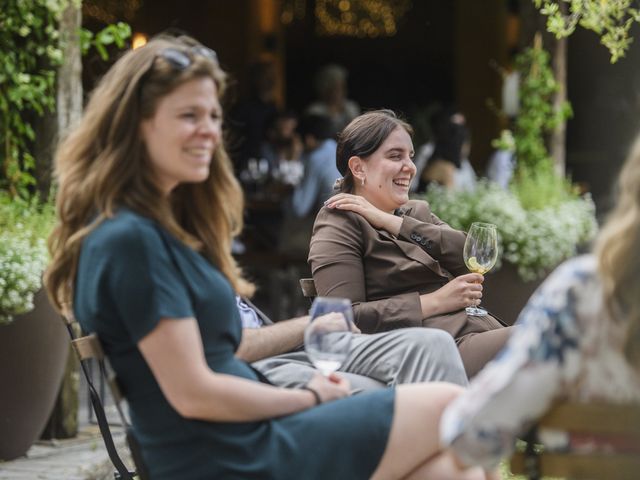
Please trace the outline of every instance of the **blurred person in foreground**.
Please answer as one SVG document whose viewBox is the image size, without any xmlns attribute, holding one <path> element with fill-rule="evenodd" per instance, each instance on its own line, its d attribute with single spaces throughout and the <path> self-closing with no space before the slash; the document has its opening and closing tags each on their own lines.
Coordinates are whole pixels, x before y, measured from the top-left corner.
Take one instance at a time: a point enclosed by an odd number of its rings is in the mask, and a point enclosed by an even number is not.
<svg viewBox="0 0 640 480">
<path fill-rule="evenodd" d="M 243 278 L 231 254 L 232 237 L 242 226 L 242 193 L 222 144 L 220 96 L 224 94 L 225 76 L 213 52 L 190 38 L 157 37 L 141 48 L 127 52 L 107 73 L 91 96 L 81 123 L 61 144 L 56 157 L 58 223 L 50 239 L 52 261 L 46 275 L 46 288 L 59 311 L 72 311 L 86 333 L 97 333 L 129 403 L 134 430 L 152 479 L 253 478 L 305 479 L 484 478 L 482 469 L 458 470 L 449 454 L 439 451 L 438 426 L 442 409 L 462 388 L 444 383 L 406 385 L 348 397 L 349 383 L 338 376 L 314 376 L 303 389 L 284 389 L 260 382 L 255 370 L 234 355 L 241 340 L 241 323 L 234 295 L 250 294 L 253 286 Z"/>
<path fill-rule="evenodd" d="M 568 260 L 554 271 L 533 295 L 519 317 L 514 333 L 496 359 L 477 375 L 468 390 L 447 408 L 441 424 L 442 444 L 451 447 L 461 464 L 493 466 L 513 452 L 516 438 L 520 437 L 558 400 L 622 403 L 637 403 L 640 410 L 640 256 L 640 141 L 639 136 L 619 176 L 619 199 L 596 241 L 593 254 L 581 256 Z M 553 441 L 555 447 L 578 446 L 582 439 L 556 436 Z M 640 446 L 617 439 L 618 447 L 640 454 Z M 590 439 L 591 448 L 608 448 Z"/>
</svg>

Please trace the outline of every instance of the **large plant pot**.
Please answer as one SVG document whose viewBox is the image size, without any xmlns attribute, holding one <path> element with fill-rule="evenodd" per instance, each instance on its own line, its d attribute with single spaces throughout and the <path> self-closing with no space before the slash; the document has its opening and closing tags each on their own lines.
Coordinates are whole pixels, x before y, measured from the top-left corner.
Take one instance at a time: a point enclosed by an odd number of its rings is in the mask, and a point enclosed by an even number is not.
<svg viewBox="0 0 640 480">
<path fill-rule="evenodd" d="M 542 282 L 544 278 L 533 281 L 524 281 L 520 278 L 514 265 L 505 262 L 499 270 L 488 273 L 485 277 L 482 302 L 482 306 L 495 316 L 499 318 L 511 326 L 517 319 L 519 314 L 532 294 Z"/>
<path fill-rule="evenodd" d="M 10 460 L 24 454 L 40 435 L 46 424 L 55 402 L 68 355 L 69 338 L 62 320 L 49 303 L 44 290 L 35 295 L 35 308 L 32 312 L 17 316 L 10 325 L 0 327 L 0 460 Z"/>
</svg>

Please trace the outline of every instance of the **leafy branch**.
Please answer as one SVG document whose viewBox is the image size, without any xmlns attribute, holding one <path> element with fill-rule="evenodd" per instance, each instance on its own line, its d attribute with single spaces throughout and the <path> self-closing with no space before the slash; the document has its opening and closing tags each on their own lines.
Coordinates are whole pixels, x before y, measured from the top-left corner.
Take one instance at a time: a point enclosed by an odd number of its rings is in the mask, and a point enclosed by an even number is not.
<svg viewBox="0 0 640 480">
<path fill-rule="evenodd" d="M 567 37 L 573 33 L 578 25 L 597 34 L 600 38 L 602 44 L 610 51 L 612 64 L 624 56 L 633 40 L 629 35 L 629 31 L 634 23 L 640 23 L 640 10 L 633 5 L 637 3 L 633 0 L 533 0 L 535 7 L 539 9 L 542 14 L 547 16 L 547 30 L 558 38 Z M 566 14 L 562 8 L 566 5 L 570 8 Z"/>
</svg>

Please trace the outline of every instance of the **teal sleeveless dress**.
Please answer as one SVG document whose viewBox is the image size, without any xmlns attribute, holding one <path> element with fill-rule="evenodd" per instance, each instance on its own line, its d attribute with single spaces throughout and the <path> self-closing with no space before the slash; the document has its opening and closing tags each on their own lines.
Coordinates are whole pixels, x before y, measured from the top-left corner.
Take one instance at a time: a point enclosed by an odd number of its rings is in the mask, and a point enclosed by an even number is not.
<svg viewBox="0 0 640 480">
<path fill-rule="evenodd" d="M 114 217 L 103 222 L 85 238 L 81 250 L 74 292 L 74 312 L 84 331 L 97 333 L 129 403 L 134 432 L 140 443 L 152 479 L 334 479 L 368 479 L 379 463 L 388 439 L 394 409 L 394 390 L 388 389 L 358 395 L 269 421 L 219 423 L 182 418 L 168 403 L 137 347 L 137 342 L 151 332 L 161 318 L 197 318 L 207 363 L 214 372 L 229 374 L 258 381 L 256 374 L 248 365 L 234 356 L 241 337 L 241 326 L 233 289 L 223 275 L 204 257 L 176 239 L 154 221 L 126 209 L 121 209 Z"/>
</svg>

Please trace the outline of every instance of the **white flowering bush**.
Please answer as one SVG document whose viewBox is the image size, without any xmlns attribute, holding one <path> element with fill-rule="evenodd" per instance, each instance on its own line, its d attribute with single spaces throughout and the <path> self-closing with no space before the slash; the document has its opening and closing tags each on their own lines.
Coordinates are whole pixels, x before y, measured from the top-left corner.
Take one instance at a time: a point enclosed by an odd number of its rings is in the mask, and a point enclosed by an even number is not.
<svg viewBox="0 0 640 480">
<path fill-rule="evenodd" d="M 0 198 L 0 325 L 10 323 L 16 315 L 28 312 L 34 308 L 33 301 L 34 295 L 42 286 L 42 275 L 48 261 L 46 238 L 53 223 L 53 210 L 50 205 L 39 205 L 34 202 L 27 202 L 20 200 L 11 200 L 3 194 Z"/>
<path fill-rule="evenodd" d="M 426 198 L 435 214 L 454 228 L 467 231 L 471 224 L 476 221 L 491 223 L 497 225 L 500 254 L 500 259 L 515 265 L 522 280 L 532 280 L 542 277 L 563 260 L 575 254 L 578 246 L 591 240 L 596 232 L 595 206 L 590 196 L 567 195 L 564 199 L 536 209 L 525 209 L 517 195 L 512 190 L 504 190 L 500 186 L 486 182 L 480 182 L 475 191 L 453 191 L 437 186 L 429 187 Z"/>
</svg>

